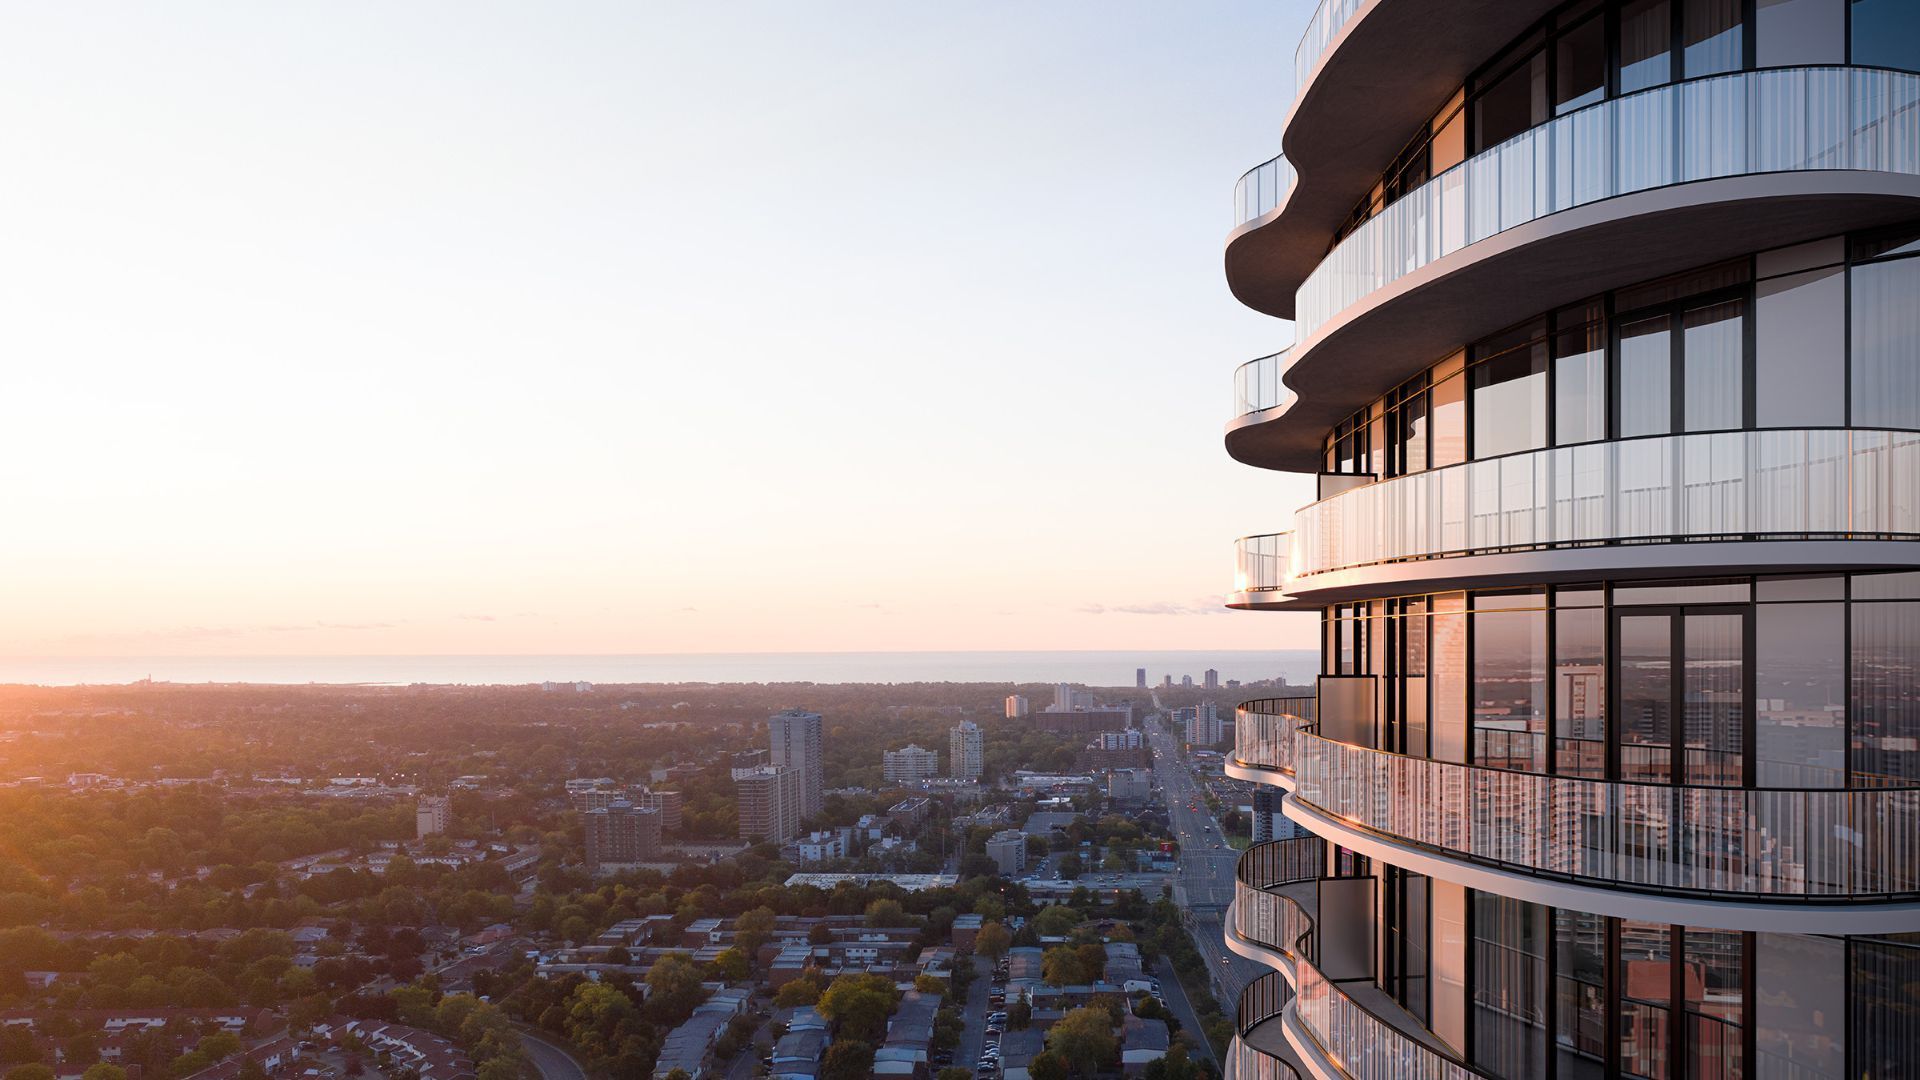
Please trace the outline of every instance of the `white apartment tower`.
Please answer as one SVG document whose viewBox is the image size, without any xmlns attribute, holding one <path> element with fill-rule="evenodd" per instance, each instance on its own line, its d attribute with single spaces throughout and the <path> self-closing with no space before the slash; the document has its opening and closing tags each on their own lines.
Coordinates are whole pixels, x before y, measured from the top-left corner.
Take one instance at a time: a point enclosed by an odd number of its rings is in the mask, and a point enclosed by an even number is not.
<svg viewBox="0 0 1920 1080">
<path fill-rule="evenodd" d="M 949 772 L 955 780 L 978 781 L 983 773 L 984 761 L 984 742 L 982 729 L 971 721 L 963 721 L 950 730 Z"/>
</svg>

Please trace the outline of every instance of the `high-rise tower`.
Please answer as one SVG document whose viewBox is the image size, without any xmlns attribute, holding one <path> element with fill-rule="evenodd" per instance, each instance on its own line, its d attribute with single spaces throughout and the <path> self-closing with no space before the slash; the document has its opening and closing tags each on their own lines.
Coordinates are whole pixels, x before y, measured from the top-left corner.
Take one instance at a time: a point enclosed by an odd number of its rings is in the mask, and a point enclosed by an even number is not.
<svg viewBox="0 0 1920 1080">
<path fill-rule="evenodd" d="M 818 714 L 796 709 L 788 709 L 771 716 L 768 721 L 772 764 L 799 772 L 800 795 L 799 806 L 800 818 L 807 819 L 816 816 L 823 809 L 822 717 Z"/>
<path fill-rule="evenodd" d="M 1242 856 L 1226 944 L 1275 969 L 1241 988 L 1231 1068 L 1240 1077 L 1602 1078 L 1912 1077 L 1920 1067 L 1920 526 L 1920 8 L 1893 0 L 1322 0 L 1296 53 L 1294 90 L 1277 157 L 1243 176 L 1224 258 L 1229 287 L 1248 307 L 1293 322 L 1293 347 L 1239 368 L 1227 452 L 1253 467 L 1312 476 L 1288 531 L 1241 539 L 1233 608 L 1314 612 L 1324 659 L 1313 695 L 1243 703 L 1228 772 L 1288 792 L 1280 810 L 1309 835 L 1257 844 Z"/>
<path fill-rule="evenodd" d="M 964 720 L 950 730 L 949 772 L 954 779 L 977 781 L 982 776 L 984 757 L 984 743 L 982 729 L 972 721 Z"/>
</svg>

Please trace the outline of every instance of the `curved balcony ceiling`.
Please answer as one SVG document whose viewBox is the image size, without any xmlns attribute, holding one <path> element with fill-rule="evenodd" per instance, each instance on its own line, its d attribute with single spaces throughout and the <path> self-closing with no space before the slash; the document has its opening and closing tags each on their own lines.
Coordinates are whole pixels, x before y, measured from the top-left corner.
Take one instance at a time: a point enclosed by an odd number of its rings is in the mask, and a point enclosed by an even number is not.
<svg viewBox="0 0 1920 1080">
<path fill-rule="evenodd" d="M 1833 171 L 1745 176 L 1700 181 L 1623 196 L 1538 219 L 1446 256 L 1369 295 L 1291 350 L 1287 383 L 1299 391 L 1297 400 L 1273 421 L 1229 430 L 1228 453 L 1247 464 L 1289 471 L 1316 471 L 1321 465 L 1326 431 L 1446 353 L 1524 318 L 1610 290 L 1753 252 L 1909 219 L 1920 206 L 1920 176 Z"/>
<path fill-rule="evenodd" d="M 1681 83 L 1590 106 L 1479 154 L 1387 207 L 1328 253 L 1298 290 L 1300 342 L 1287 352 L 1285 382 L 1299 398 L 1271 421 L 1247 416 L 1228 427 L 1228 453 L 1251 465 L 1295 471 L 1316 469 L 1325 430 L 1428 364 L 1506 325 L 1599 293 L 1724 259 L 1909 218 L 1920 201 L 1920 151 L 1911 130 L 1920 76 L 1867 69 L 1819 67 L 1766 70 Z"/>
<path fill-rule="evenodd" d="M 1231 291 L 1246 306 L 1276 317 L 1293 318 L 1296 289 L 1324 255 L 1333 234 L 1401 150 L 1476 68 L 1555 7 L 1560 0 L 1373 0 L 1347 20 L 1304 78 L 1283 130 L 1283 149 L 1299 175 L 1281 207 L 1232 231 L 1227 240 L 1224 266 Z"/>
</svg>

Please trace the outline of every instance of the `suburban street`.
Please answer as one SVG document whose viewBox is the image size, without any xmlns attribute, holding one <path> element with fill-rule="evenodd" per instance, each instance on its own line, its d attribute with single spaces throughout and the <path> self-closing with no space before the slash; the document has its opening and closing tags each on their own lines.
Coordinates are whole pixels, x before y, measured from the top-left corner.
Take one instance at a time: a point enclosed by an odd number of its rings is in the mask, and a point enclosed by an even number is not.
<svg viewBox="0 0 1920 1080">
<path fill-rule="evenodd" d="M 1149 727 L 1149 742 L 1155 753 L 1155 772 L 1169 810 L 1171 825 L 1180 846 L 1180 867 L 1175 886 L 1175 899 L 1187 912 L 1195 943 L 1213 973 L 1216 992 L 1223 1008 L 1233 1009 L 1245 984 L 1266 972 L 1260 965 L 1229 952 L 1223 944 L 1224 920 L 1234 894 L 1235 870 L 1239 852 L 1227 845 L 1186 762 L 1178 754 L 1176 741 L 1161 724 Z"/>
<path fill-rule="evenodd" d="M 544 1036 L 535 1034 L 524 1025 L 518 1025 L 522 1038 L 522 1045 L 528 1059 L 539 1072 L 543 1080 L 585 1080 L 586 1074 L 577 1061 L 561 1046 Z"/>
<path fill-rule="evenodd" d="M 971 958 L 976 977 L 969 987 L 966 1001 L 963 1008 L 964 1026 L 956 1051 L 953 1064 L 972 1071 L 985 1045 L 986 1018 L 990 1011 L 988 998 L 992 983 L 993 963 L 985 958 L 976 955 Z"/>
</svg>

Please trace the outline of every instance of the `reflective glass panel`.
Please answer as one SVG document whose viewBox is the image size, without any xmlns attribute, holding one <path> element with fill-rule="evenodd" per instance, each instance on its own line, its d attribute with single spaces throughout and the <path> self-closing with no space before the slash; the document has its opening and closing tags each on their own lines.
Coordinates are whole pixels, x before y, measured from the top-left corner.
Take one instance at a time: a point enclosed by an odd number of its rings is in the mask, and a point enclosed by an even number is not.
<svg viewBox="0 0 1920 1080">
<path fill-rule="evenodd" d="M 1755 969 L 1756 1075 L 1761 1080 L 1841 1080 L 1845 1078 L 1846 946 L 1842 940 L 1813 936 L 1762 933 L 1757 936 Z"/>
<path fill-rule="evenodd" d="M 1606 399 L 1606 378 L 1604 326 L 1597 320 L 1566 326 L 1556 334 L 1553 343 L 1553 360 L 1556 444 L 1563 445 L 1599 440 L 1605 437 Z"/>
<path fill-rule="evenodd" d="M 1620 1070 L 1623 1075 L 1658 1080 L 1666 1080 L 1671 1074 L 1669 1051 L 1672 997 L 1672 958 L 1669 928 L 1665 925 L 1623 920 L 1620 925 L 1619 954 L 1621 972 L 1619 1031 Z"/>
<path fill-rule="evenodd" d="M 1671 62 L 1672 27 L 1669 0 L 1635 0 L 1622 6 L 1619 17 L 1620 36 L 1619 89 L 1624 94 L 1670 82 L 1672 77 Z"/>
<path fill-rule="evenodd" d="M 1744 935 L 1734 932 L 1689 929 L 1685 931 L 1682 989 L 1686 997 L 1686 1030 L 1682 1033 L 1686 1049 L 1686 1076 L 1691 1080 L 1737 1080 L 1744 1076 Z"/>
<path fill-rule="evenodd" d="M 1684 77 L 1689 78 L 1739 70 L 1744 66 L 1742 0 L 1686 0 L 1683 19 Z"/>
<path fill-rule="evenodd" d="M 1546 54 L 1544 50 L 1535 52 L 1510 71 L 1496 78 L 1476 95 L 1473 106 L 1475 143 L 1477 149 L 1484 150 L 1522 133 L 1546 120 L 1547 72 Z"/>
<path fill-rule="evenodd" d="M 1605 1076 L 1606 968 L 1606 924 L 1600 916 L 1563 909 L 1555 911 L 1556 992 L 1557 1002 L 1556 1037 L 1558 1076 L 1563 1080 L 1600 1080 Z"/>
<path fill-rule="evenodd" d="M 1861 66 L 1885 67 L 1920 72 L 1920 5 L 1910 0 L 1852 0 L 1851 9 L 1852 63 Z"/>
<path fill-rule="evenodd" d="M 1605 613 L 1598 608 L 1561 608 L 1555 612 L 1555 771 L 1564 776 L 1604 777 L 1606 688 Z"/>
<path fill-rule="evenodd" d="M 1492 1075 L 1510 1077 L 1545 1075 L 1546 950 L 1549 939 L 1545 908 L 1489 893 L 1474 892 L 1473 920 L 1473 1061 Z"/>
<path fill-rule="evenodd" d="M 1465 376 L 1459 372 L 1436 384 L 1430 392 L 1431 398 L 1432 449 L 1431 464 L 1437 468 L 1466 461 L 1466 435 Z"/>
<path fill-rule="evenodd" d="M 1546 611 L 1475 611 L 1473 627 L 1474 725 L 1474 762 L 1496 768 L 1535 772 L 1546 771 Z"/>
<path fill-rule="evenodd" d="M 1855 787 L 1920 782 L 1920 679 L 1916 679 L 1916 667 L 1920 667 L 1920 603 L 1906 601 L 1857 602 L 1851 606 L 1853 727 L 1851 735 L 1851 765 Z"/>
<path fill-rule="evenodd" d="M 1759 427 L 1800 427 L 1839 426 L 1845 424 L 1846 284 L 1841 267 L 1832 267 L 1758 282 L 1756 289 L 1755 377 L 1756 422 Z"/>
<path fill-rule="evenodd" d="M 1916 1062 L 1915 1047 L 1920 1045 L 1920 1007 L 1916 1007 L 1914 987 L 1920 986 L 1920 933 L 1852 940 L 1849 993 L 1851 1074 L 1876 1078 L 1912 1078 Z"/>
<path fill-rule="evenodd" d="M 1756 38 L 1757 64 L 1762 67 L 1845 63 L 1846 55 L 1846 19 L 1845 0 L 1756 0 Z"/>
<path fill-rule="evenodd" d="M 1556 113 L 1564 113 L 1600 101 L 1605 93 L 1606 71 L 1605 23 L 1601 17 L 1593 17 L 1576 27 L 1558 32 L 1555 43 L 1554 105 Z"/>
<path fill-rule="evenodd" d="M 1909 258 L 1857 266 L 1852 269 L 1851 334 L 1852 424 L 1857 427 L 1920 428 L 1920 305 L 1913 301 L 1920 293 L 1920 259 Z"/>
<path fill-rule="evenodd" d="M 1469 372 L 1472 389 L 1472 420 L 1474 457 L 1481 459 L 1545 446 L 1546 349 L 1544 341 L 1508 350 L 1501 355 L 1474 365 Z"/>
<path fill-rule="evenodd" d="M 1756 782 L 1759 787 L 1844 787 L 1846 776 L 1846 701 L 1845 608 L 1840 603 L 1759 604 L 1756 609 L 1755 648 Z"/>
<path fill-rule="evenodd" d="M 1745 618 L 1739 614 L 1685 614 L 1684 724 L 1686 784 L 1700 786 L 1740 786 L 1744 778 L 1745 706 Z"/>
<path fill-rule="evenodd" d="M 1627 780 L 1665 782 L 1671 778 L 1671 720 L 1673 689 L 1673 615 L 1622 615 L 1618 621 L 1618 652 L 1620 776 Z"/>
<path fill-rule="evenodd" d="M 1684 418 L 1686 431 L 1709 431 L 1741 428 L 1744 409 L 1743 369 L 1744 365 L 1744 301 L 1735 300 L 1689 308 L 1684 314 Z"/>
<path fill-rule="evenodd" d="M 1666 314 L 1627 322 L 1621 326 L 1618 365 L 1618 407 L 1620 437 L 1628 437 L 1669 433 L 1672 428 L 1672 348 L 1670 328 L 1672 320 Z"/>
</svg>

